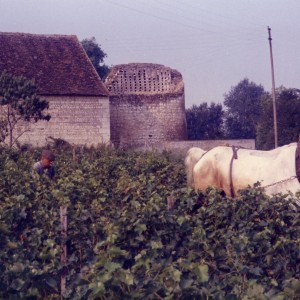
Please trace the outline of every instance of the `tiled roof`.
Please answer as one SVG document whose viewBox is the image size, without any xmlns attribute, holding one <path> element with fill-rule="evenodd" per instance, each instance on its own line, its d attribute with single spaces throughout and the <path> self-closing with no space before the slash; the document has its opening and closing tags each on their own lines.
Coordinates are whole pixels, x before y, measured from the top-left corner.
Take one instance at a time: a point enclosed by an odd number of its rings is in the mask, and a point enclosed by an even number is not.
<svg viewBox="0 0 300 300">
<path fill-rule="evenodd" d="M 29 79 L 34 79 L 38 87 L 40 95 L 70 95 L 107 96 L 108 92 L 97 73 L 76 36 L 72 35 L 44 35 L 20 33 L 4 33 L 0 32 L 0 74 L 5 68 L 8 72 L 17 76 L 22 75 Z"/>
</svg>

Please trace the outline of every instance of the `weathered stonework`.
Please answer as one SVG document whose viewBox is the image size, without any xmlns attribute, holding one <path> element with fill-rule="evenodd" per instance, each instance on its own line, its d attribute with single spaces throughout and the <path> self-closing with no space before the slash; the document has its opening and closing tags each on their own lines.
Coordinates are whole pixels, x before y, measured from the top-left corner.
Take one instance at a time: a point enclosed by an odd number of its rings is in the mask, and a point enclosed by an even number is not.
<svg viewBox="0 0 300 300">
<path fill-rule="evenodd" d="M 110 93 L 110 97 L 111 141 L 118 147 L 134 147 L 167 140 L 185 140 L 187 135 L 185 109 L 184 88 L 181 74 L 177 71 L 161 65 L 153 64 L 129 64 L 115 66 L 107 77 L 106 86 Z"/>
<path fill-rule="evenodd" d="M 87 97 L 81 96 L 68 96 L 54 97 L 48 96 L 46 97 L 40 97 L 49 101 L 49 110 L 47 111 L 51 116 L 50 121 L 40 121 L 30 125 L 30 132 L 25 132 L 19 140 L 22 143 L 28 143 L 33 145 L 42 146 L 46 144 L 51 138 L 58 139 L 62 139 L 72 144 L 79 145 L 95 146 L 101 144 L 108 144 L 110 141 L 110 130 L 109 126 L 110 122 L 109 106 L 108 97 L 95 97 L 91 96 Z M 15 134 L 19 134 L 17 130 Z"/>
<path fill-rule="evenodd" d="M 186 156 L 188 150 L 193 147 L 198 147 L 202 149 L 207 151 L 215 147 L 220 146 L 235 146 L 242 147 L 248 149 L 255 149 L 255 139 L 238 139 L 234 140 L 193 140 L 181 141 L 164 141 L 149 145 L 146 148 L 145 146 L 135 149 L 143 151 L 151 149 L 155 149 L 158 151 L 170 151 L 174 154 L 183 158 Z"/>
</svg>

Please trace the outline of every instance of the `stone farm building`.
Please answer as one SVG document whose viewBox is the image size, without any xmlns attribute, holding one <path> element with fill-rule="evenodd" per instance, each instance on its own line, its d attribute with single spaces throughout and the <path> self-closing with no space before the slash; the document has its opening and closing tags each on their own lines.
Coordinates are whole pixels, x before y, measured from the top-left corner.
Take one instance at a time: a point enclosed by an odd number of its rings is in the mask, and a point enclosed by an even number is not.
<svg viewBox="0 0 300 300">
<path fill-rule="evenodd" d="M 153 146 L 165 141 L 184 141 L 187 137 L 187 131 L 185 109 L 184 86 L 181 74 L 177 71 L 159 64 L 141 63 L 132 63 L 128 64 L 118 65 L 113 68 L 106 79 L 105 84 L 109 91 L 110 95 L 111 129 L 111 141 L 118 147 L 138 147 L 148 145 Z"/>
<path fill-rule="evenodd" d="M 20 142 L 41 146 L 46 144 L 49 138 L 62 139 L 74 144 L 96 145 L 110 142 L 110 117 L 108 92 L 97 73 L 76 36 L 68 35 L 46 35 L 15 33 L 0 33 L 0 74 L 4 69 L 16 76 L 22 75 L 29 79 L 34 79 L 38 89 L 38 93 L 41 99 L 45 99 L 50 103 L 48 112 L 51 116 L 51 121 L 40 121 L 30 125 L 29 131 L 22 135 Z"/>
</svg>

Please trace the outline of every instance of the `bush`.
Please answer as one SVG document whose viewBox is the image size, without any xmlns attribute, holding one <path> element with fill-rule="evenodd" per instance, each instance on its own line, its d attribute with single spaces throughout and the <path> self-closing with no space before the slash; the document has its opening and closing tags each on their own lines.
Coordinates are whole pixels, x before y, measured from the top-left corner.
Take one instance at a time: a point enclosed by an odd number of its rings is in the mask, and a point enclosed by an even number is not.
<svg viewBox="0 0 300 300">
<path fill-rule="evenodd" d="M 60 297 L 60 278 L 64 270 L 60 260 L 62 239 L 60 229 L 59 206 L 68 206 L 68 236 L 66 241 L 68 250 L 66 298 L 75 299 L 237 299 L 295 299 L 300 292 L 299 269 L 300 248 L 299 229 L 299 208 L 291 195 L 279 195 L 269 198 L 258 188 L 245 190 L 238 199 L 224 198 L 215 188 L 198 193 L 186 188 L 183 162 L 177 160 L 168 153 L 159 154 L 155 152 L 121 152 L 110 149 L 95 149 L 80 153 L 80 158 L 73 161 L 72 152 L 59 152 L 56 159 L 57 177 L 55 182 L 50 182 L 46 176 L 35 180 L 30 174 L 30 167 L 37 157 L 35 153 L 1 149 L 0 156 L 0 176 L 5 179 L 0 183 L 0 260 L 0 298 L 50 298 L 55 299 Z M 171 211 L 167 205 L 168 197 L 176 201 Z M 199 197 L 203 205 L 195 212 L 194 205 Z"/>
</svg>

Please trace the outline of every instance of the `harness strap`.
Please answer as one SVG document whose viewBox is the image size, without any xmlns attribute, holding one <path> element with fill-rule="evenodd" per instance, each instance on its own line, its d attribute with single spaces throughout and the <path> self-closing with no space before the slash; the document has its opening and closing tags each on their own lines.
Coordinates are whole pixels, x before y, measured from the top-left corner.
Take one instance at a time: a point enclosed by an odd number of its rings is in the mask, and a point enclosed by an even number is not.
<svg viewBox="0 0 300 300">
<path fill-rule="evenodd" d="M 232 176 L 233 161 L 234 159 L 238 159 L 237 152 L 240 148 L 241 147 L 236 146 L 232 146 L 233 153 L 230 163 L 230 175 L 229 173 L 230 179 L 230 193 L 232 198 L 236 197 L 235 196 L 233 183 Z"/>
<path fill-rule="evenodd" d="M 297 146 L 295 154 L 295 159 L 296 175 L 298 180 L 300 183 L 300 139 L 297 144 Z"/>
</svg>

